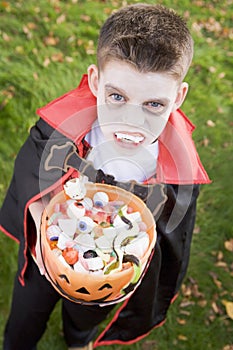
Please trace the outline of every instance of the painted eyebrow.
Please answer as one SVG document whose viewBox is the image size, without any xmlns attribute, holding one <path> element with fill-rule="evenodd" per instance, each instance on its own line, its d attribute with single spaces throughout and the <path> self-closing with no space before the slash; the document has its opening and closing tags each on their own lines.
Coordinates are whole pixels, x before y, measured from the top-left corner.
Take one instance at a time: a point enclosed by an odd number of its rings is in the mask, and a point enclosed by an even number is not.
<svg viewBox="0 0 233 350">
<path fill-rule="evenodd" d="M 171 102 L 170 101 L 168 98 L 164 97 L 164 98 L 153 97 L 151 98 L 147 98 L 147 100 L 142 103 L 145 104 L 151 102 L 157 102 L 163 105 L 167 105 Z M 109 92 L 112 90 L 117 91 L 115 92 L 121 94 L 119 95 L 127 96 L 127 94 L 123 89 L 119 88 L 118 87 L 111 84 L 106 84 L 105 87 L 106 91 L 110 91 Z"/>
<path fill-rule="evenodd" d="M 122 89 L 118 88 L 118 87 L 111 84 L 106 84 L 105 87 L 106 90 L 109 91 L 114 90 L 121 95 L 127 95 L 125 91 Z"/>
</svg>

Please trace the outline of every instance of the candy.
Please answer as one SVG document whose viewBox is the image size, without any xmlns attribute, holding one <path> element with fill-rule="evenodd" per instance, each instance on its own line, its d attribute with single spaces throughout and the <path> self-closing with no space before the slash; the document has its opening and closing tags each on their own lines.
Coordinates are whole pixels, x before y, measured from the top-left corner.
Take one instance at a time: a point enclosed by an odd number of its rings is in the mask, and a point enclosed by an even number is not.
<svg viewBox="0 0 233 350">
<path fill-rule="evenodd" d="M 67 246 L 67 241 L 68 243 L 71 239 L 68 236 L 63 233 L 65 232 L 61 232 L 59 236 L 58 242 L 57 243 L 57 247 L 62 250 L 66 248 Z"/>
<path fill-rule="evenodd" d="M 81 201 L 80 202 L 85 208 L 87 210 L 91 210 L 93 207 L 93 203 L 92 199 L 88 197 L 83 197 L 85 198 Z"/>
<path fill-rule="evenodd" d="M 61 229 L 68 237 L 73 238 L 76 231 L 77 224 L 77 220 L 75 219 L 59 219 L 58 222 L 59 226 Z"/>
<path fill-rule="evenodd" d="M 73 248 L 67 248 L 63 250 L 62 254 L 68 264 L 73 265 L 78 261 L 78 251 Z"/>
<path fill-rule="evenodd" d="M 103 259 L 102 261 L 101 257 L 97 256 L 92 258 L 87 259 L 87 262 L 88 268 L 90 271 L 94 271 L 102 269 L 104 266 Z"/>
<path fill-rule="evenodd" d="M 86 209 L 85 208 L 83 204 L 75 201 L 73 201 L 68 205 L 67 210 L 67 215 L 71 218 L 75 219 L 83 217 L 85 214 Z"/>
<path fill-rule="evenodd" d="M 143 257 L 149 246 L 149 237 L 146 231 L 147 225 L 142 221 L 140 212 L 136 211 L 127 205 L 122 201 L 110 201 L 107 192 L 99 191 L 87 198 L 84 183 L 80 178 L 69 180 L 64 186 L 64 191 L 69 198 L 63 202 L 54 205 L 54 211 L 48 220 L 48 225 L 46 233 L 51 247 L 62 262 L 66 265 L 72 266 L 74 270 L 78 272 L 110 274 L 126 269 L 132 265 L 139 264 L 139 260 Z"/>
<path fill-rule="evenodd" d="M 91 218 L 87 216 L 84 216 L 78 221 L 77 228 L 81 233 L 90 233 L 96 224 L 94 222 Z"/>
<path fill-rule="evenodd" d="M 88 269 L 85 269 L 85 268 L 81 262 L 79 261 L 78 261 L 73 265 L 74 271 L 84 273 L 88 273 Z"/>
<path fill-rule="evenodd" d="M 93 197 L 93 201 L 95 206 L 98 207 L 102 208 L 106 205 L 108 204 L 109 200 L 109 199 L 108 195 L 104 192 L 96 192 Z"/>
<path fill-rule="evenodd" d="M 82 247 L 86 248 L 95 249 L 96 245 L 94 240 L 92 236 L 91 238 L 91 235 L 87 233 L 86 233 L 78 235 L 75 239 L 74 238 L 75 243 Z"/>
<path fill-rule="evenodd" d="M 87 177 L 81 176 L 79 177 L 81 178 L 75 178 L 68 181 L 64 184 L 64 190 L 65 192 L 70 198 L 78 200 L 84 198 L 86 194 L 86 191 L 85 182 L 87 182 Z"/>
<path fill-rule="evenodd" d="M 95 242 L 98 248 L 104 252 L 111 252 L 112 248 L 112 242 L 107 239 L 106 236 L 102 236 L 100 237 L 96 239 L 95 238 Z"/>
<path fill-rule="evenodd" d="M 58 240 L 60 233 L 62 232 L 59 226 L 57 225 L 52 225 L 48 227 L 46 232 L 47 234 L 47 236 L 51 242 L 52 241 Z"/>
<path fill-rule="evenodd" d="M 125 246 L 125 253 L 128 254 L 134 255 L 140 259 L 141 258 L 142 258 L 149 246 L 149 238 L 146 232 L 140 232 L 140 233 L 137 238 L 133 239 L 129 244 Z"/>
</svg>

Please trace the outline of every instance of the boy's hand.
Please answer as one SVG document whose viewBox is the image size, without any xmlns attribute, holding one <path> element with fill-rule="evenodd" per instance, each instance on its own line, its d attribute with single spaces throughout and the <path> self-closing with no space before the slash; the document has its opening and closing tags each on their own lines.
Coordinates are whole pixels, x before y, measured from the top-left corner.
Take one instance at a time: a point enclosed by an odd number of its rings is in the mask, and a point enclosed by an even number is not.
<svg viewBox="0 0 233 350">
<path fill-rule="evenodd" d="M 44 198 L 42 202 L 42 200 L 39 200 L 30 204 L 29 209 L 30 212 L 34 221 L 36 228 L 37 236 L 35 249 L 36 255 L 36 262 L 38 266 L 39 270 L 42 275 L 44 275 L 46 274 L 42 258 L 40 248 L 40 233 L 41 217 L 44 209 L 47 204 L 47 201 L 45 202 Z"/>
</svg>

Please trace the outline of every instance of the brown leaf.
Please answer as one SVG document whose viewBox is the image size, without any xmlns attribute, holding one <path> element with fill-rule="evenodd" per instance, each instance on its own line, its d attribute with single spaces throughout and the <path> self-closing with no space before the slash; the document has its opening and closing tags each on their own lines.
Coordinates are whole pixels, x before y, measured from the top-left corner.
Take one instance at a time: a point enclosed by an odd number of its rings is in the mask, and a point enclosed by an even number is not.
<svg viewBox="0 0 233 350">
<path fill-rule="evenodd" d="M 34 71 L 33 76 L 34 80 L 38 80 L 39 78 L 37 73 L 35 72 Z"/>
<path fill-rule="evenodd" d="M 147 340 L 143 342 L 142 345 L 142 350 L 156 350 L 158 345 L 158 343 L 154 340 Z"/>
<path fill-rule="evenodd" d="M 210 142 L 208 138 L 206 137 L 202 140 L 201 144 L 205 147 L 209 147 L 208 146 Z"/>
<path fill-rule="evenodd" d="M 230 317 L 233 321 L 233 302 L 228 301 L 226 300 L 222 300 L 223 305 L 225 306 L 226 312 L 229 318 Z"/>
<path fill-rule="evenodd" d="M 69 56 L 66 56 L 65 59 L 66 62 L 71 63 L 75 60 L 71 57 Z"/>
<path fill-rule="evenodd" d="M 225 72 L 221 72 L 218 76 L 219 79 L 223 79 L 225 76 L 226 75 Z"/>
<path fill-rule="evenodd" d="M 57 24 L 61 24 L 61 23 L 65 22 L 66 18 L 65 14 L 63 14 L 59 16 L 56 21 Z"/>
<path fill-rule="evenodd" d="M 208 120 L 207 123 L 206 123 L 208 127 L 215 127 L 216 124 L 211 120 Z"/>
<path fill-rule="evenodd" d="M 223 260 L 223 252 L 221 251 L 220 250 L 217 254 L 217 260 L 219 261 Z"/>
<path fill-rule="evenodd" d="M 177 323 L 181 325 L 185 325 L 187 321 L 185 319 L 177 318 Z"/>
<path fill-rule="evenodd" d="M 215 266 L 224 268 L 228 268 L 228 266 L 226 262 L 222 261 L 217 261 L 219 262 L 215 263 Z"/>
<path fill-rule="evenodd" d="M 52 36 L 47 36 L 49 37 L 45 37 L 43 41 L 45 45 L 50 46 L 55 46 L 59 41 L 59 39 Z"/>
<path fill-rule="evenodd" d="M 5 9 L 10 8 L 10 4 L 6 1 L 2 1 L 1 4 L 1 6 L 5 8 Z"/>
<path fill-rule="evenodd" d="M 179 312 L 181 315 L 190 316 L 191 312 L 190 314 L 190 311 L 184 310 L 181 309 Z"/>
<path fill-rule="evenodd" d="M 231 252 L 233 252 L 233 238 L 228 241 L 225 241 L 224 243 L 225 249 Z"/>
<path fill-rule="evenodd" d="M 3 40 L 7 42 L 9 42 L 11 39 L 11 37 L 7 34 L 4 32 L 3 31 L 2 36 Z"/>
<path fill-rule="evenodd" d="M 225 347 L 221 350 L 233 350 L 233 345 L 228 345 L 224 346 Z"/>
<path fill-rule="evenodd" d="M 198 305 L 203 308 L 206 307 L 207 303 L 207 300 L 203 300 L 205 299 L 198 301 Z"/>
<path fill-rule="evenodd" d="M 180 303 L 180 307 L 183 308 L 193 305 L 195 305 L 195 302 L 193 301 L 183 301 Z"/>
<path fill-rule="evenodd" d="M 221 313 L 219 308 L 217 304 L 215 303 L 217 302 L 212 302 L 211 306 L 215 314 L 217 314 Z"/>
<path fill-rule="evenodd" d="M 91 19 L 91 17 L 87 15 L 84 15 L 84 14 L 80 16 L 80 19 L 84 21 L 85 22 L 89 22 Z"/>
<path fill-rule="evenodd" d="M 44 63 L 43 61 L 43 66 L 46 67 L 51 63 L 49 58 L 45 58 Z"/>
<path fill-rule="evenodd" d="M 183 296 L 187 297 L 191 296 L 192 292 L 191 291 L 191 287 L 189 286 L 184 285 L 186 284 L 182 284 L 181 289 Z"/>
<path fill-rule="evenodd" d="M 31 30 L 38 28 L 37 27 L 37 25 L 33 22 L 29 22 L 28 24 L 27 22 L 27 27 Z"/>
<path fill-rule="evenodd" d="M 192 295 L 197 298 L 203 297 L 203 293 L 200 292 L 198 288 L 198 285 L 196 284 L 195 283 L 192 287 Z"/>
<path fill-rule="evenodd" d="M 178 339 L 183 341 L 187 341 L 189 339 L 187 337 L 181 334 L 179 334 L 178 337 Z"/>
<path fill-rule="evenodd" d="M 214 73 L 215 73 L 217 69 L 215 68 L 217 67 L 210 66 L 209 68 L 209 72 Z"/>
<path fill-rule="evenodd" d="M 222 287 L 222 282 L 218 280 L 218 278 L 217 274 L 216 274 L 212 272 L 209 273 L 212 278 L 214 283 L 218 288 L 219 289 L 223 288 Z"/>
<path fill-rule="evenodd" d="M 200 227 L 199 226 L 195 226 L 194 229 L 193 233 L 195 234 L 199 234 L 200 232 Z"/>
<path fill-rule="evenodd" d="M 51 60 L 54 62 L 62 62 L 64 61 L 64 57 L 62 52 L 57 52 L 59 53 L 54 54 L 51 56 Z"/>
</svg>

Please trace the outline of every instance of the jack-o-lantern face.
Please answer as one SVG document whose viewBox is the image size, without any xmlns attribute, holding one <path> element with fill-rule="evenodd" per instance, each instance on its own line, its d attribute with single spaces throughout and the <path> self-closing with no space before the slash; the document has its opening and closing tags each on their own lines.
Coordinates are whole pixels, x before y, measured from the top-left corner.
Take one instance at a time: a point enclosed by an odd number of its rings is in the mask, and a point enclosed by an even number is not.
<svg viewBox="0 0 233 350">
<path fill-rule="evenodd" d="M 54 204 L 58 202 L 62 203 L 65 195 L 62 191 L 53 198 L 43 213 L 41 229 L 41 251 L 46 272 L 46 276 L 56 290 L 63 296 L 74 302 L 92 304 L 103 304 L 105 305 L 119 302 L 128 297 L 139 283 L 145 271 L 147 264 L 152 252 L 156 239 L 154 218 L 149 210 L 144 203 L 136 196 L 128 192 L 117 187 L 100 184 L 88 184 L 87 193 L 90 197 L 94 192 L 106 190 L 111 200 L 122 200 L 141 213 L 143 220 L 147 225 L 150 242 L 148 250 L 140 261 L 140 267 L 129 261 L 124 264 L 124 269 L 116 272 L 104 275 L 100 275 L 89 273 L 75 271 L 69 266 L 65 266 L 54 253 L 51 248 L 46 237 L 46 227 L 48 219 L 51 215 Z"/>
<path fill-rule="evenodd" d="M 76 302 L 98 304 L 111 302 L 125 297 L 126 292 L 124 292 L 124 288 L 128 287 L 134 276 L 134 269 L 129 267 L 128 269 L 118 273 L 101 277 L 97 275 L 78 273 L 68 267 L 64 266 L 60 261 L 57 261 L 56 257 L 50 249 L 44 255 L 44 262 L 49 280 L 57 291 L 70 300 Z"/>
</svg>

